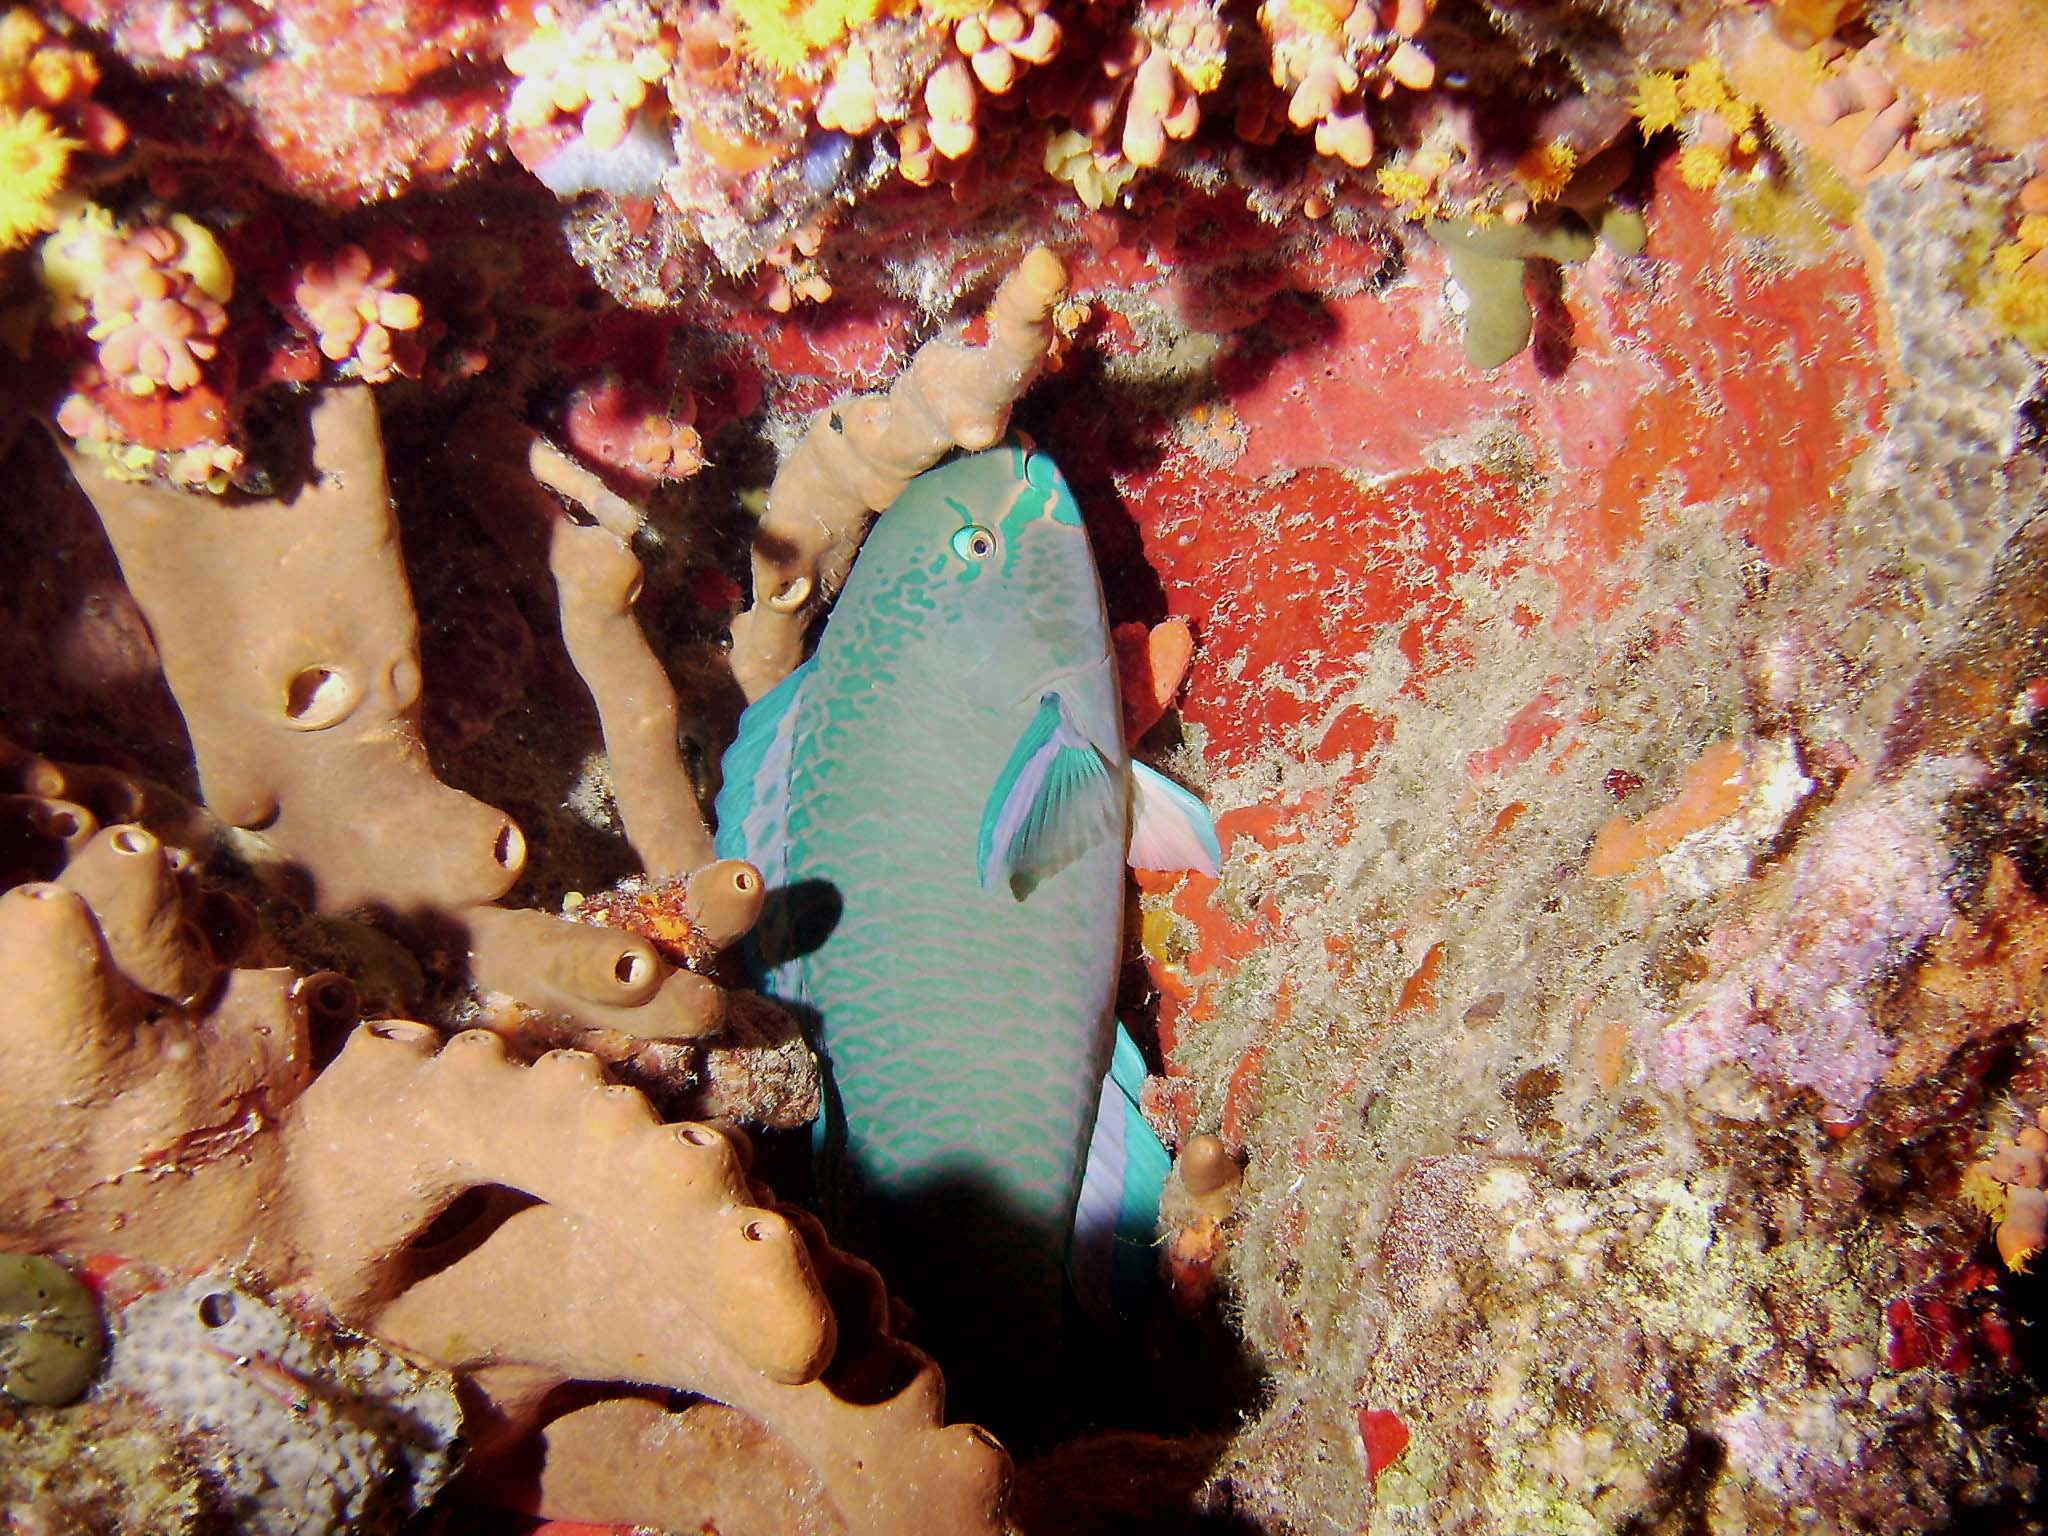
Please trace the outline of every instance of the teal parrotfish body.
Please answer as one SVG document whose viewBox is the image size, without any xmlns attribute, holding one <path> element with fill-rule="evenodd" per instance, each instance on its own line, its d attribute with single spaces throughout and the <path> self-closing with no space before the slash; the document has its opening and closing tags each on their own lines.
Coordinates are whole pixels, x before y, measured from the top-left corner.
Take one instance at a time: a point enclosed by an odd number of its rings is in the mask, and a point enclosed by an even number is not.
<svg viewBox="0 0 2048 1536">
<path fill-rule="evenodd" d="M 759 866 L 770 894 L 753 946 L 765 990 L 809 1015 L 828 1078 L 818 1144 L 819 1195 L 829 1224 L 880 1261 L 950 1376 L 991 1395 L 1056 1358 L 1065 1284 L 1097 1316 L 1112 1307 L 1116 1277 L 1150 1274 L 1152 1227 L 1167 1157 L 1135 1109 L 1143 1062 L 1110 1013 L 1122 947 L 1126 860 L 1149 867 L 1216 867 L 1215 833 L 1199 801 L 1127 757 L 1108 626 L 1095 565 L 1076 503 L 1048 457 L 1014 443 L 950 461 L 916 478 L 871 530 L 811 659 L 748 710 L 725 762 L 717 851 Z"/>
</svg>

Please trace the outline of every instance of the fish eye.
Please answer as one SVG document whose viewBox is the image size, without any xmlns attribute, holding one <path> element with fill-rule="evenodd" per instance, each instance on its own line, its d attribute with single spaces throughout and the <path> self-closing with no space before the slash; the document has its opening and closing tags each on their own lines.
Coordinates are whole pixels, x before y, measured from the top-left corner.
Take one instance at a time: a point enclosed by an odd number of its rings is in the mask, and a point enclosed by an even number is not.
<svg viewBox="0 0 2048 1536">
<path fill-rule="evenodd" d="M 995 536 L 991 530 L 981 525 L 966 525 L 954 534 L 951 542 L 953 551 L 963 559 L 978 562 L 987 560 L 996 552 L 997 544 Z"/>
</svg>

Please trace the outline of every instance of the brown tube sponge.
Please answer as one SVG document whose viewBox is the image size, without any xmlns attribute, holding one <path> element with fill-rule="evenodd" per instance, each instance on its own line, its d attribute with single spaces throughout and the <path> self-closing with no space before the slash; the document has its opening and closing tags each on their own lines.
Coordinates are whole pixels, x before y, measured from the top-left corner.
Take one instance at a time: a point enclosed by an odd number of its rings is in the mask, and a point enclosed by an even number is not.
<svg viewBox="0 0 2048 1536">
<path fill-rule="evenodd" d="M 125 978 L 143 991 L 178 1003 L 194 1001 L 209 985 L 218 971 L 203 935 L 187 914 L 184 894 L 165 846 L 144 827 L 130 824 L 105 827 L 73 856 L 58 880 L 85 898 L 93 910 L 114 965 Z"/>
<path fill-rule="evenodd" d="M 117 1250 L 175 1264 L 209 1263 L 249 1245 L 251 1231 L 274 1214 L 262 1191 L 276 1182 L 281 1148 L 262 1139 L 274 1115 L 302 1091 L 311 1074 L 303 1008 L 292 996 L 289 971 L 235 971 L 202 1015 L 155 1005 L 117 971 L 86 899 L 63 885 L 31 882 L 0 895 L 0 974 L 10 979 L 9 1007 L 0 1013 L 0 1039 L 9 1063 L 0 1094 L 0 1234 L 33 1235 L 41 1245 Z"/>
<path fill-rule="evenodd" d="M 221 819 L 263 834 L 311 880 L 313 905 L 326 913 L 374 905 L 403 913 L 492 901 L 510 888 L 524 862 L 524 841 L 508 817 L 435 779 L 418 733 L 420 670 L 416 621 L 398 547 L 374 400 L 365 388 L 341 388 L 323 394 L 311 410 L 312 475 L 295 496 L 251 504 L 196 496 L 153 482 L 122 482 L 73 452 L 72 471 L 100 513 L 130 589 L 146 616 L 193 743 L 207 804 Z"/>
<path fill-rule="evenodd" d="M 975 451 L 995 444 L 1007 428 L 1011 408 L 1046 359 L 1053 337 L 1052 313 L 1068 287 L 1066 269 L 1052 252 L 1036 247 L 998 289 L 991 311 L 988 342 L 980 348 L 938 340 L 923 346 L 888 393 L 840 400 L 819 414 L 773 483 L 753 540 L 753 603 L 732 624 L 734 673 L 749 700 L 758 699 L 799 664 L 809 618 L 839 590 L 853 561 L 870 516 L 887 508 L 914 477 L 956 447 Z"/>
<path fill-rule="evenodd" d="M 0 794 L 0 880 L 53 879 L 99 830 L 99 822 L 86 807 L 39 793 Z"/>
<path fill-rule="evenodd" d="M 569 1421 L 544 1448 L 543 1497 L 569 1517 L 618 1509 L 625 1520 L 667 1524 L 703 1490 L 734 1520 L 816 1496 L 847 1533 L 1000 1531 L 1008 1459 L 978 1430 L 941 1427 L 942 1389 L 928 1361 L 886 1335 L 889 1307 L 870 1268 L 830 1248 L 814 1220 L 782 1208 L 749 1175 L 746 1139 L 699 1122 L 665 1124 L 642 1093 L 609 1081 L 590 1055 L 558 1050 L 524 1066 L 497 1035 L 475 1030 L 446 1041 L 425 1025 L 394 1021 L 357 1026 L 326 1069 L 312 1078 L 307 1023 L 345 1029 L 356 1000 L 343 977 L 232 969 L 197 1007 L 165 1006 L 120 974 L 88 898 L 66 885 L 34 880 L 0 894 L 0 971 L 14 988 L 0 1017 L 0 1243 L 121 1253 L 142 1263 L 198 1270 L 223 1263 L 468 1377 L 476 1437 L 496 1455 L 529 1465 L 552 1391 L 568 1383 L 643 1383 L 732 1405 L 720 1423 L 750 1440 L 705 1439 L 672 1420 L 660 1478 L 638 1479 L 601 1434 L 605 1419 Z M 477 1222 L 447 1227 L 461 1196 L 477 1193 Z M 119 866 L 113 900 L 149 911 Z M 138 843 L 124 854 L 142 863 L 171 864 L 161 848 Z"/>
<path fill-rule="evenodd" d="M 556 1207 L 537 1207 L 511 1215 L 484 1246 L 425 1279 L 377 1317 L 376 1331 L 396 1344 L 458 1368 L 515 1357 L 504 1341 L 517 1340 L 525 1358 L 547 1360 L 586 1379 L 635 1381 L 687 1391 L 731 1408 L 771 1434 L 787 1456 L 744 1443 L 709 1446 L 731 1463 L 687 1476 L 674 1462 L 708 1447 L 685 1431 L 650 1468 L 637 1457 L 649 1427 L 637 1410 L 610 1408 L 569 1415 L 550 1426 L 538 1472 L 541 1512 L 555 1517 L 763 1533 L 777 1529 L 759 1522 L 759 1514 L 810 1492 L 833 1518 L 824 1527 L 856 1536 L 985 1536 L 1004 1531 L 1009 1462 L 1000 1445 L 975 1425 L 944 1425 L 942 1381 L 929 1360 L 906 1344 L 877 1332 L 841 1349 L 827 1374 L 802 1382 L 780 1381 L 751 1367 L 695 1317 L 692 1286 L 668 1285 L 648 1290 L 620 1240 L 619 1226 L 586 1227 Z M 841 1327 L 862 1334 L 872 1323 L 857 1310 L 887 1315 L 887 1297 L 876 1287 L 840 1305 Z M 853 1264 L 873 1283 L 873 1272 L 827 1248 L 815 1255 L 820 1267 Z M 650 1359 L 639 1339 L 662 1339 L 662 1356 Z M 550 1297 L 531 1281 L 549 1275 L 560 1289 Z M 791 1489 L 792 1459 L 804 1475 Z M 610 1431 L 634 1436 L 622 1445 Z"/>
<path fill-rule="evenodd" d="M 647 873 L 658 880 L 684 875 L 713 859 L 712 837 L 677 747 L 680 713 L 674 686 L 650 647 L 633 612 L 642 584 L 642 567 L 625 542 L 604 525 L 581 526 L 560 517 L 552 530 L 548 555 L 559 595 L 562 635 L 571 660 L 598 708 L 616 802 L 628 836 Z M 562 475 L 544 482 L 559 487 Z M 536 462 L 549 462 L 536 450 Z"/>
<path fill-rule="evenodd" d="M 161 784 L 103 766 L 52 761 L 0 737 L 0 793 L 18 793 L 65 801 L 88 810 L 100 826 L 127 823 L 142 824 L 174 845 L 198 845 L 208 840 L 214 828 L 203 811 Z M 172 856 L 183 861 L 182 846 Z"/>
<path fill-rule="evenodd" d="M 251 505 L 193 496 L 156 484 L 119 482 L 74 455 L 73 470 L 99 509 L 128 581 L 154 632 L 168 679 L 186 718 L 209 807 L 226 822 L 257 830 L 307 884 L 306 903 L 322 913 L 367 908 L 470 932 L 477 983 L 582 1025 L 663 1040 L 715 1030 L 724 1015 L 722 992 L 709 979 L 671 970 L 650 945 L 544 916 L 491 909 L 524 865 L 524 840 L 509 817 L 436 779 L 420 738 L 418 628 L 388 496 L 375 406 L 367 390 L 338 389 L 321 396 L 311 412 L 314 478 L 294 496 Z M 545 444 L 532 447 L 523 483 L 541 506 L 525 521 L 550 533 L 568 648 L 598 703 L 627 833 L 655 874 L 678 878 L 712 860 L 712 841 L 678 751 L 676 696 L 632 615 L 640 568 L 624 542 L 640 514 Z M 0 754 L 0 781 L 51 794 L 63 788 L 68 771 L 10 747 Z M 540 482 L 574 498 L 599 520 L 594 527 L 564 519 Z M 127 954 L 136 917 L 108 906 L 109 937 Z M 137 808 L 112 780 L 93 784 L 124 814 Z M 54 869 L 19 864 L 17 877 L 49 878 Z"/>
<path fill-rule="evenodd" d="M 757 868 L 743 860 L 722 860 L 700 867 L 690 878 L 685 893 L 685 907 L 697 933 L 714 951 L 723 950 L 750 932 L 759 918 L 765 897 L 765 884 Z"/>
<path fill-rule="evenodd" d="M 120 973 L 107 952 L 85 897 L 59 886 L 41 882 L 19 885 L 0 897 L 0 972 L 9 979 L 9 1065 L 78 1097 L 103 1098 L 111 1089 L 104 1076 L 127 1049 L 135 1028 L 148 1011 L 147 1001 Z"/>
<path fill-rule="evenodd" d="M 695 1401 L 678 1413 L 642 1398 L 609 1398 L 554 1418 L 539 1434 L 538 1468 L 506 1469 L 538 1478 L 537 1498 L 527 1495 L 542 1513 L 573 1509 L 591 1523 L 628 1523 L 629 1512 L 676 1530 L 711 1529 L 723 1536 L 842 1536 L 847 1528 L 834 1511 L 828 1491 L 786 1443 L 742 1413 L 710 1400 Z"/>
<path fill-rule="evenodd" d="M 324 1077 L 319 1099 L 302 1104 L 293 1129 L 293 1158 L 311 1224 L 328 1242 L 315 1259 L 329 1294 L 346 1313 L 377 1303 L 380 1266 L 467 1188 L 488 1182 L 520 1190 L 615 1236 L 649 1276 L 691 1277 L 684 1296 L 691 1315 L 750 1369 L 782 1382 L 808 1381 L 831 1359 L 837 1333 L 802 1240 L 782 1216 L 754 1203 L 737 1153 L 717 1129 L 691 1123 L 663 1125 L 638 1091 L 606 1083 L 596 1059 L 577 1051 L 551 1051 L 527 1068 L 508 1058 L 504 1040 L 485 1030 L 466 1031 L 441 1047 L 432 1030 L 374 1025 L 357 1031 Z M 366 1119 L 408 1144 L 407 1156 L 369 1167 L 354 1149 Z M 646 1318 L 633 1318 L 630 1329 L 644 1342 Z"/>
<path fill-rule="evenodd" d="M 613 1029 L 645 1039 L 681 1039 L 713 1032 L 725 1020 L 725 993 L 710 978 L 669 965 L 646 937 L 616 929 L 568 921 L 535 911 L 486 907 L 467 912 L 472 973 L 478 984 L 591 1027 Z"/>
<path fill-rule="evenodd" d="M 535 481 L 577 504 L 598 525 L 620 542 L 629 544 L 645 521 L 640 509 L 610 489 L 599 476 L 544 439 L 534 435 L 527 450 L 527 469 Z"/>
</svg>

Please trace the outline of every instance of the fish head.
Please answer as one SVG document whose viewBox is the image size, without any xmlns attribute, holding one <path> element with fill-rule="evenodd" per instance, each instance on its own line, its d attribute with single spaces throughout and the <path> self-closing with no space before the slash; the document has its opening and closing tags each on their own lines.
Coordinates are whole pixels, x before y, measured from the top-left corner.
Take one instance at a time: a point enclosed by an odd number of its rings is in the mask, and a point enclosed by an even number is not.
<svg viewBox="0 0 2048 1536">
<path fill-rule="evenodd" d="M 947 650 L 949 672 L 964 692 L 1027 695 L 1032 706 L 1048 679 L 1108 662 L 1110 639 L 1097 570 L 1077 503 L 1050 457 L 1014 440 L 990 451 L 957 457 L 915 478 L 869 533 L 841 606 L 865 604 L 871 615 L 892 614 Z"/>
</svg>

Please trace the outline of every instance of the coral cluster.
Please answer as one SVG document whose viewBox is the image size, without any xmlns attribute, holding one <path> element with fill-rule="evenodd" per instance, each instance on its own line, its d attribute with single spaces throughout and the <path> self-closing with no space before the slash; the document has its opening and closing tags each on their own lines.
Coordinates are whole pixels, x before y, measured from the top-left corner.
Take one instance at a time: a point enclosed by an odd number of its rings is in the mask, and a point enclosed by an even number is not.
<svg viewBox="0 0 2048 1536">
<path fill-rule="evenodd" d="M 2001 1144 L 1989 1158 L 1971 1167 L 1974 1194 L 1997 1221 L 1996 1243 L 2001 1257 L 2014 1270 L 2024 1269 L 2048 1239 L 2048 1165 L 2044 1165 L 2044 1153 L 2048 1153 L 2048 1128 L 2038 1123 L 2023 1126 L 2013 1138 Z"/>
<path fill-rule="evenodd" d="M 0 17 L 0 252 L 18 248 L 57 223 L 59 196 L 66 186 L 73 156 L 83 151 L 102 156 L 115 155 L 127 143 L 128 129 L 119 117 L 93 98 L 101 77 L 98 61 L 90 51 L 66 43 L 26 6 L 10 6 Z"/>
<path fill-rule="evenodd" d="M 160 224 L 122 225 L 98 205 L 87 203 L 71 209 L 37 248 L 38 275 L 50 305 L 49 318 L 92 346 L 91 358 L 74 364 L 55 417 L 65 432 L 118 473 L 136 477 L 159 468 L 179 483 L 221 489 L 243 458 L 228 438 L 222 391 L 213 381 L 228 323 L 226 304 L 233 296 L 235 272 L 211 231 L 184 214 L 172 213 Z"/>
<path fill-rule="evenodd" d="M 188 856 L 134 823 L 101 826 L 86 805 L 59 797 L 93 785 L 42 759 L 16 760 L 10 844 L 64 883 L 28 880 L 0 895 L 0 962 L 24 985 L 8 1023 L 17 1070 L 0 1108 L 7 1145 L 36 1151 L 12 1162 L 0 1198 L 0 1229 L 13 1241 L 193 1270 L 232 1254 L 244 1276 L 465 1376 L 490 1410 L 463 1420 L 477 1456 L 508 1455 L 554 1414 L 549 1391 L 567 1379 L 636 1381 L 704 1394 L 770 1427 L 788 1447 L 752 1476 L 815 1478 L 850 1529 L 894 1530 L 903 1489 L 944 1500 L 962 1529 L 994 1517 L 1001 1453 L 967 1431 L 939 1432 L 930 1385 L 849 1401 L 819 1379 L 825 1371 L 873 1373 L 877 1351 L 914 1379 L 921 1361 L 877 1329 L 874 1297 L 841 1320 L 831 1301 L 874 1277 L 828 1247 L 809 1220 L 763 1206 L 745 1174 L 746 1137 L 690 1123 L 664 1125 L 638 1092 L 607 1084 L 594 1057 L 558 1050 L 527 1064 L 482 1030 L 443 1040 L 427 1026 L 391 1021 L 357 1025 L 346 980 L 234 965 L 187 915 L 199 897 Z M 147 1400 L 179 1434 L 236 1447 L 213 1497 L 247 1529 L 301 1529 L 332 1497 L 331 1519 L 361 1516 L 389 1444 L 371 1402 L 430 1389 L 389 1356 L 321 1353 L 240 1284 L 205 1277 L 127 1305 L 116 1328 L 106 1392 Z M 702 1488 L 689 1487 L 683 1505 L 551 1439 L 542 1493 L 677 1525 L 700 1517 Z M 446 1462 L 454 1408 L 443 1385 L 439 1410 L 404 1409 L 405 1437 L 441 1420 L 438 1439 L 414 1450 Z M 511 1219 L 460 1197 L 482 1189 L 523 1190 L 533 1203 Z M 262 1512 L 280 1484 L 293 1489 L 283 1524 Z M 430 1497 L 438 1479 L 416 1468 L 402 1484 Z M 315 1073 L 315 1037 L 340 1055 Z M 223 1361 L 196 1372 L 179 1354 Z M 576 1296 L 597 1304 L 578 1318 L 567 1306 Z M 227 1341 L 192 1340 L 195 1325 Z"/>
<path fill-rule="evenodd" d="M 387 265 L 376 262 L 360 245 L 343 247 L 331 261 L 307 262 L 292 286 L 292 299 L 298 313 L 311 328 L 322 356 L 370 384 L 385 382 L 400 372 L 417 374 L 417 363 L 406 369 L 396 351 L 398 335 L 419 329 L 423 313 L 418 298 L 395 289 L 396 273 Z"/>
<path fill-rule="evenodd" d="M 288 1329 L 271 1343 L 219 1346 L 180 1334 L 214 1307 L 276 1332 L 265 1296 L 290 1296 L 463 1378 L 475 1476 L 512 1479 L 533 1434 L 545 1435 L 542 1508 L 670 1524 L 736 1519 L 775 1488 L 825 1499 L 849 1529 L 900 1530 L 912 1509 L 952 1530 L 989 1528 L 1003 1496 L 1003 1453 L 976 1430 L 940 1431 L 936 1374 L 890 1332 L 875 1276 L 746 1177 L 746 1134 L 663 1120 L 639 1092 L 608 1080 L 598 1058 L 517 1030 L 553 1013 L 632 1075 L 641 1044 L 737 1028 L 683 1083 L 657 1072 L 655 1087 L 702 1112 L 782 1124 L 805 1113 L 804 1060 L 722 985 L 717 954 L 752 926 L 763 892 L 751 866 L 713 860 L 694 785 L 677 758 L 677 697 L 632 613 L 642 569 L 628 546 L 643 513 L 549 443 L 528 438 L 525 503 L 505 509 L 545 543 L 567 652 L 594 699 L 625 831 L 656 883 L 639 896 L 599 893 L 569 919 L 490 905 L 518 879 L 525 844 L 511 819 L 435 778 L 418 733 L 423 672 L 372 395 L 361 385 L 332 388 L 313 405 L 304 478 L 254 507 L 113 474 L 85 454 L 72 455 L 143 612 L 193 745 L 205 812 L 137 783 L 11 752 L 12 887 L 0 901 L 0 967 L 25 981 L 9 1023 L 19 1070 L 0 1109 L 0 1136 L 36 1151 L 10 1165 L 0 1229 L 13 1242 L 195 1271 L 232 1256 L 258 1292 L 203 1278 L 122 1311 L 106 1391 L 137 1401 L 243 1471 L 209 1483 L 212 1505 L 251 1529 L 298 1529 L 266 1512 L 272 1453 L 297 1458 L 293 1519 L 364 1520 L 390 1445 L 364 1406 L 384 1390 L 318 1362 Z M 277 898 L 336 919 L 369 911 L 420 942 L 462 942 L 479 988 L 515 999 L 510 1038 L 388 1020 L 356 1024 L 357 991 L 345 977 L 243 965 L 256 936 L 246 907 L 201 881 L 191 853 L 167 837 L 225 837 Z M 1045 315 L 1064 285 L 1059 263 L 1041 255 L 998 298 L 994 346 L 934 348 L 892 398 L 846 402 L 867 507 L 959 436 L 988 440 L 1045 353 Z M 620 1402 L 563 1409 L 554 1389 L 571 1380 L 639 1382 L 704 1398 L 660 1434 L 665 1479 L 617 1461 Z M 224 1377 L 159 1378 L 145 1356 L 195 1347 L 238 1361 Z M 837 579 L 849 555 L 828 545 L 803 556 L 807 587 Z M 263 1429 L 242 1421 L 282 1391 L 314 1405 Z M 673 1208 L 648 1226 L 606 1215 L 616 1191 L 631 1188 L 634 1209 Z M 500 1210 L 489 1190 L 522 1191 L 525 1209 Z M 946 380 L 943 418 L 926 403 L 932 379 Z M 758 1450 L 723 1466 L 735 1432 Z M 669 1281 L 701 1267 L 695 1293 Z M 424 1500 L 437 1479 L 407 1479 Z"/>
<path fill-rule="evenodd" d="M 110 1276 L 135 1292 L 118 1311 L 106 1395 L 139 1403 L 211 1468 L 218 1510 L 240 1531 L 299 1536 L 408 1518 L 432 1503 L 459 1465 L 460 1411 L 450 1377 L 426 1371 L 373 1344 L 323 1336 L 307 1328 L 223 1271 L 178 1284 L 136 1285 L 130 1276 Z"/>
</svg>

